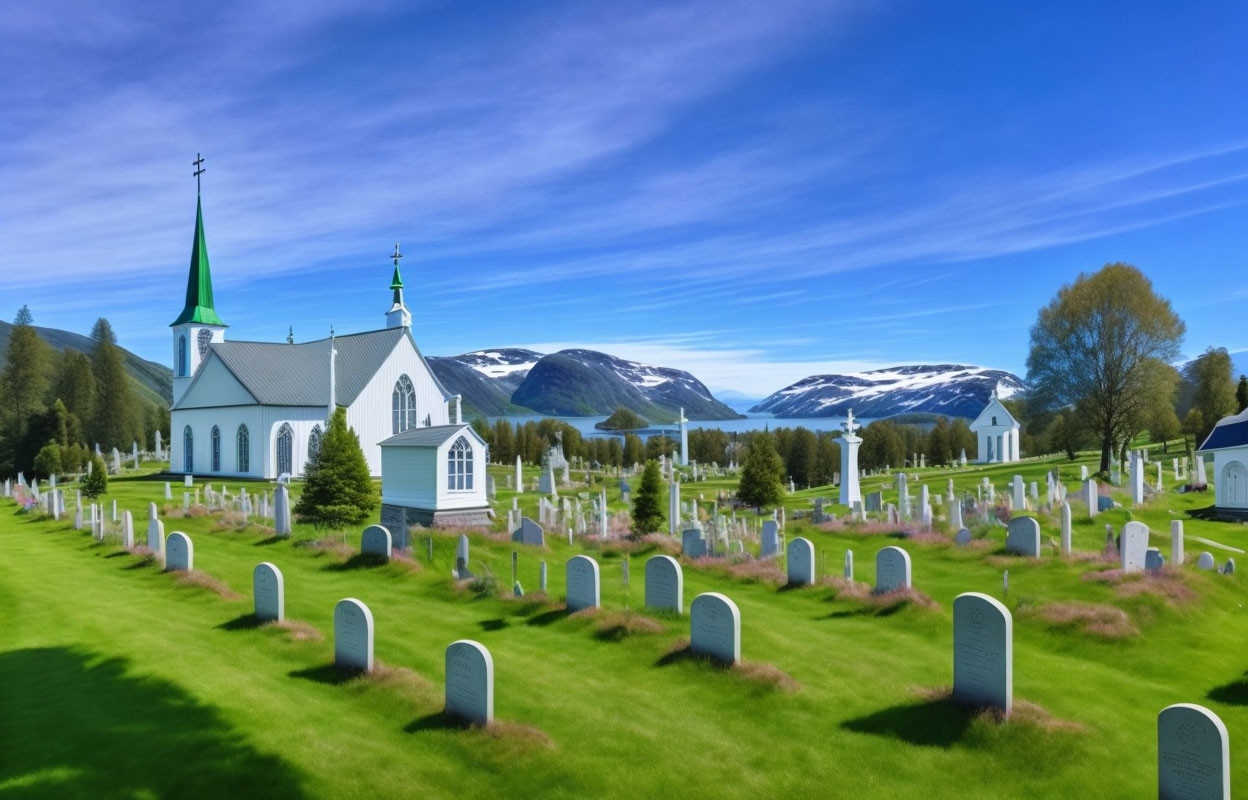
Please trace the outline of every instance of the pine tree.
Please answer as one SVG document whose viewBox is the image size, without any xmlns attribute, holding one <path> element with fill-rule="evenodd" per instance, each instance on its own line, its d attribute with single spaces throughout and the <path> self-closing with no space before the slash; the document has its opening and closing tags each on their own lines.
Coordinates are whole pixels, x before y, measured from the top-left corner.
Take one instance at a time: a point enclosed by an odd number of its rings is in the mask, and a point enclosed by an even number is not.
<svg viewBox="0 0 1248 800">
<path fill-rule="evenodd" d="M 1248 376 L 1240 375 L 1236 391 L 1236 396 L 1239 413 L 1248 408 Z"/>
<path fill-rule="evenodd" d="M 43 478 L 49 478 L 62 473 L 61 452 L 60 446 L 54 441 L 50 441 L 40 449 L 34 460 L 34 470 L 37 475 Z"/>
<path fill-rule="evenodd" d="M 90 360 L 84 353 L 67 349 L 63 355 L 53 393 L 64 403 L 66 409 L 89 427 L 92 423 L 96 391 L 96 381 Z"/>
<path fill-rule="evenodd" d="M 500 419 L 495 422 L 493 430 L 493 440 L 491 444 L 491 452 L 495 461 L 504 464 L 514 463 L 516 453 L 515 446 L 515 439 L 512 424 L 506 420 Z"/>
<path fill-rule="evenodd" d="M 92 465 L 90 473 L 84 479 L 82 485 L 82 492 L 85 497 L 94 499 L 104 494 L 108 488 L 107 469 L 102 458 L 97 455 L 92 455 L 89 461 Z"/>
<path fill-rule="evenodd" d="M 748 443 L 737 493 L 738 500 L 760 511 L 764 507 L 771 507 L 779 504 L 784 494 L 783 484 L 784 464 L 775 449 L 771 435 L 766 432 L 753 434 Z"/>
<path fill-rule="evenodd" d="M 6 465 L 14 472 L 29 468 L 42 441 L 36 443 L 32 450 L 27 434 L 36 418 L 44 409 L 43 402 L 49 385 L 48 376 L 51 359 L 51 348 L 39 338 L 32 325 L 33 317 L 27 306 L 22 306 L 15 319 L 6 353 L 6 364 L 0 379 L 0 441 L 3 445 L 3 452 L 0 456 L 0 470 Z"/>
<path fill-rule="evenodd" d="M 632 514 L 633 534 L 639 536 L 659 531 L 663 525 L 664 517 L 660 501 L 662 490 L 662 479 L 657 461 L 652 460 L 647 462 L 642 474 L 640 484 L 634 494 Z"/>
<path fill-rule="evenodd" d="M 342 527 L 360 523 L 369 517 L 379 502 L 357 434 L 347 426 L 345 409 L 340 407 L 335 410 L 324 435 L 315 460 L 309 463 L 303 492 L 293 511 L 300 520 L 321 527 Z"/>
</svg>

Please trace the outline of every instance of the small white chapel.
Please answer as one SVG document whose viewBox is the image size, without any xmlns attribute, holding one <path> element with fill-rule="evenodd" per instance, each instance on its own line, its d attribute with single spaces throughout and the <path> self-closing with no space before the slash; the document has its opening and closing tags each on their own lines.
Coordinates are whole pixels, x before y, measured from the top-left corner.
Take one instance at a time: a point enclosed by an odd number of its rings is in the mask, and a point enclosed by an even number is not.
<svg viewBox="0 0 1248 800">
<path fill-rule="evenodd" d="M 1020 425 L 1001 401 L 994 389 L 988 404 L 971 424 L 970 429 L 977 435 L 978 445 L 977 462 L 982 463 L 1008 463 L 1020 461 Z"/>
</svg>

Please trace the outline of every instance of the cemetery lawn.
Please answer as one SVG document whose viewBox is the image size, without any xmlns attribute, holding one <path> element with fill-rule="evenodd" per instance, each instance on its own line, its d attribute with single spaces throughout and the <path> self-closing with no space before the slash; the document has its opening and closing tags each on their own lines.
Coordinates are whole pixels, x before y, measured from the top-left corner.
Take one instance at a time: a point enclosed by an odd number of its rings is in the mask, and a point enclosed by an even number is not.
<svg viewBox="0 0 1248 800">
<path fill-rule="evenodd" d="M 377 566 L 358 559 L 360 529 L 331 536 L 297 524 L 292 540 L 276 540 L 268 529 L 164 511 L 166 531 L 183 530 L 194 540 L 196 576 L 165 575 L 142 555 L 0 502 L 0 797 L 212 797 L 216 798 L 601 797 L 1107 798 L 1156 796 L 1156 713 L 1174 702 L 1200 703 L 1220 715 L 1230 732 L 1232 785 L 1248 788 L 1248 625 L 1243 578 L 1199 572 L 1192 566 L 1203 549 L 1248 568 L 1245 556 L 1194 541 L 1196 536 L 1248 550 L 1248 528 L 1186 519 L 1188 565 L 1164 577 L 1113 582 L 1086 578 L 1113 566 L 1095 559 L 1105 542 L 1105 524 L 1140 519 L 1169 560 L 1169 519 L 1212 503 L 1212 494 L 1166 494 L 1143 509 L 1105 511 L 1092 522 L 1074 501 L 1074 560 L 1052 555 L 1058 518 L 1040 515 L 1046 555 L 1036 562 L 1001 554 L 1005 528 L 972 528 L 985 543 L 958 549 L 945 534 L 914 540 L 850 529 L 818 529 L 792 516 L 831 487 L 790 494 L 788 534 L 813 540 L 820 575 L 840 575 L 845 549 L 854 549 L 858 582 L 873 583 L 876 550 L 893 543 L 911 552 L 915 588 L 932 602 L 889 606 L 839 594 L 834 584 L 790 590 L 768 579 L 771 573 L 684 564 L 686 611 L 698 592 L 722 591 L 741 608 L 745 669 L 727 670 L 681 656 L 689 619 L 642 612 L 646 549 L 631 555 L 631 588 L 623 585 L 621 551 L 548 535 L 548 548 L 518 547 L 525 600 L 494 596 L 450 579 L 456 535 L 434 531 L 432 565 L 418 533 L 411 558 Z M 1008 725 L 953 707 L 940 694 L 952 681 L 952 602 L 967 590 L 1001 599 L 1014 613 L 1015 718 Z M 444 648 L 462 637 L 488 646 L 495 664 L 497 726 L 462 730 L 441 717 Z M 376 622 L 376 674 L 345 680 L 331 668 L 334 603 L 347 596 L 368 604 Z M 986 475 L 1003 491 L 1014 473 L 1043 484 L 1043 471 L 1060 464 L 1073 502 L 1079 467 L 1054 460 L 959 471 L 920 470 L 921 481 L 941 495 L 948 477 L 969 492 Z M 603 611 L 569 616 L 562 610 L 564 562 L 582 551 L 601 563 Z M 272 561 L 284 571 L 288 626 L 257 626 L 251 615 L 251 575 L 259 561 Z M 108 496 L 135 514 L 136 542 L 145 541 L 147 502 L 166 505 L 154 464 L 110 483 Z M 509 585 L 511 543 L 499 532 L 472 535 L 472 564 Z M 684 485 L 684 498 L 707 497 L 734 484 L 726 480 Z M 534 597 L 540 559 L 549 565 L 550 598 Z M 500 491 L 496 509 L 510 508 L 512 492 Z M 533 517 L 536 494 L 520 496 Z M 879 489 L 884 479 L 870 478 L 863 493 Z M 1009 569 L 1010 592 L 1002 593 L 1002 569 Z"/>
</svg>

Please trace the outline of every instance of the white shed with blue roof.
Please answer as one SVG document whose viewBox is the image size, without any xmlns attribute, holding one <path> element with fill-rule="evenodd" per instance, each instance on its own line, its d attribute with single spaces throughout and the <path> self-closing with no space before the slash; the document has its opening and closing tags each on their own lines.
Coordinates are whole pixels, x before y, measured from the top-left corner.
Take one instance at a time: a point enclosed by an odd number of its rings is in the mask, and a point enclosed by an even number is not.
<svg viewBox="0 0 1248 800">
<path fill-rule="evenodd" d="M 1213 468 L 1212 479 L 1215 486 L 1215 505 L 1221 511 L 1229 512 L 1235 516 L 1248 516 L 1248 410 L 1220 420 L 1197 451 L 1197 458 L 1203 458 L 1207 452 L 1213 455 Z"/>
</svg>

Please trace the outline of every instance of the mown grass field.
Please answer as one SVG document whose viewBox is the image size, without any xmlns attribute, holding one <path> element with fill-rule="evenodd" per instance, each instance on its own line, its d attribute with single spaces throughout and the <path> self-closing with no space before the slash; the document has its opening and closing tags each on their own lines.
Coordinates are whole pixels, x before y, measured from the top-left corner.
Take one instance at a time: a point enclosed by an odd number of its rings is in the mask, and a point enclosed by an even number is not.
<svg viewBox="0 0 1248 800">
<path fill-rule="evenodd" d="M 1086 578 L 1113 565 L 1098 561 L 1107 522 L 1144 521 L 1168 559 L 1170 518 L 1213 498 L 1169 492 L 1144 509 L 1107 511 L 1091 522 L 1075 503 L 1074 560 L 1048 555 L 1036 562 L 1000 554 L 1005 528 L 977 530 L 991 542 L 960 550 L 942 536 L 916 541 L 790 522 L 787 534 L 814 540 L 821 573 L 839 576 L 845 549 L 855 550 L 857 581 L 873 583 L 876 550 L 897 543 L 912 553 L 914 586 L 935 604 L 878 605 L 831 584 L 792 590 L 756 574 L 685 565 L 685 606 L 702 591 L 722 591 L 741 608 L 745 669 L 727 670 L 670 655 L 688 635 L 688 620 L 643 611 L 645 549 L 631 555 L 632 586 L 624 586 L 621 549 L 549 537 L 547 550 L 520 547 L 520 579 L 531 595 L 520 602 L 458 586 L 449 576 L 456 535 L 435 532 L 432 564 L 418 535 L 412 560 L 371 567 L 357 558 L 360 530 L 339 537 L 345 547 L 309 546 L 325 534 L 299 525 L 292 540 L 276 540 L 264 528 L 223 526 L 210 516 L 166 520 L 166 531 L 183 530 L 194 539 L 197 580 L 189 581 L 61 522 L 18 513 L 12 501 L 0 507 L 0 797 L 688 797 L 1055 798 L 1156 796 L 1155 714 L 1175 701 L 1207 704 L 1230 730 L 1234 791 L 1248 787 L 1248 624 L 1243 577 L 1201 573 L 1192 566 L 1201 550 L 1242 557 L 1192 541 L 1197 536 L 1248 550 L 1244 526 L 1187 520 L 1189 566 L 1163 578 L 1113 582 Z M 952 681 L 952 600 L 961 591 L 985 592 L 1003 600 L 1015 614 L 1015 695 L 1021 711 L 1008 725 L 952 707 L 940 697 Z M 441 716 L 444 648 L 459 637 L 477 639 L 494 654 L 498 726 L 487 730 L 452 727 Z M 332 670 L 332 608 L 344 596 L 365 601 L 376 619 L 377 674 L 346 680 Z M 580 551 L 599 558 L 604 610 L 568 617 L 561 609 L 565 560 Z M 265 559 L 283 569 L 289 627 L 258 626 L 251 617 L 251 569 Z M 142 541 L 148 501 L 164 502 L 156 466 L 111 482 L 109 495 L 136 516 L 136 540 Z M 942 494 L 947 476 L 969 491 L 987 474 L 1002 492 L 1013 473 L 1041 482 L 1052 461 L 923 474 L 923 482 Z M 473 568 L 487 565 L 506 590 L 513 546 L 504 540 L 499 533 L 472 535 Z M 789 496 L 791 513 L 834 491 L 826 487 Z M 535 597 L 539 560 L 550 565 L 550 598 Z M 729 487 L 722 481 L 685 485 L 684 499 Z M 1073 499 L 1079 467 L 1060 462 Z M 1045 540 L 1058 538 L 1056 517 L 1042 519 Z M 509 508 L 512 494 L 501 491 L 496 508 Z M 1010 592 L 1002 593 L 1002 570 L 1009 568 Z M 534 515 L 536 494 L 521 500 Z"/>
</svg>

